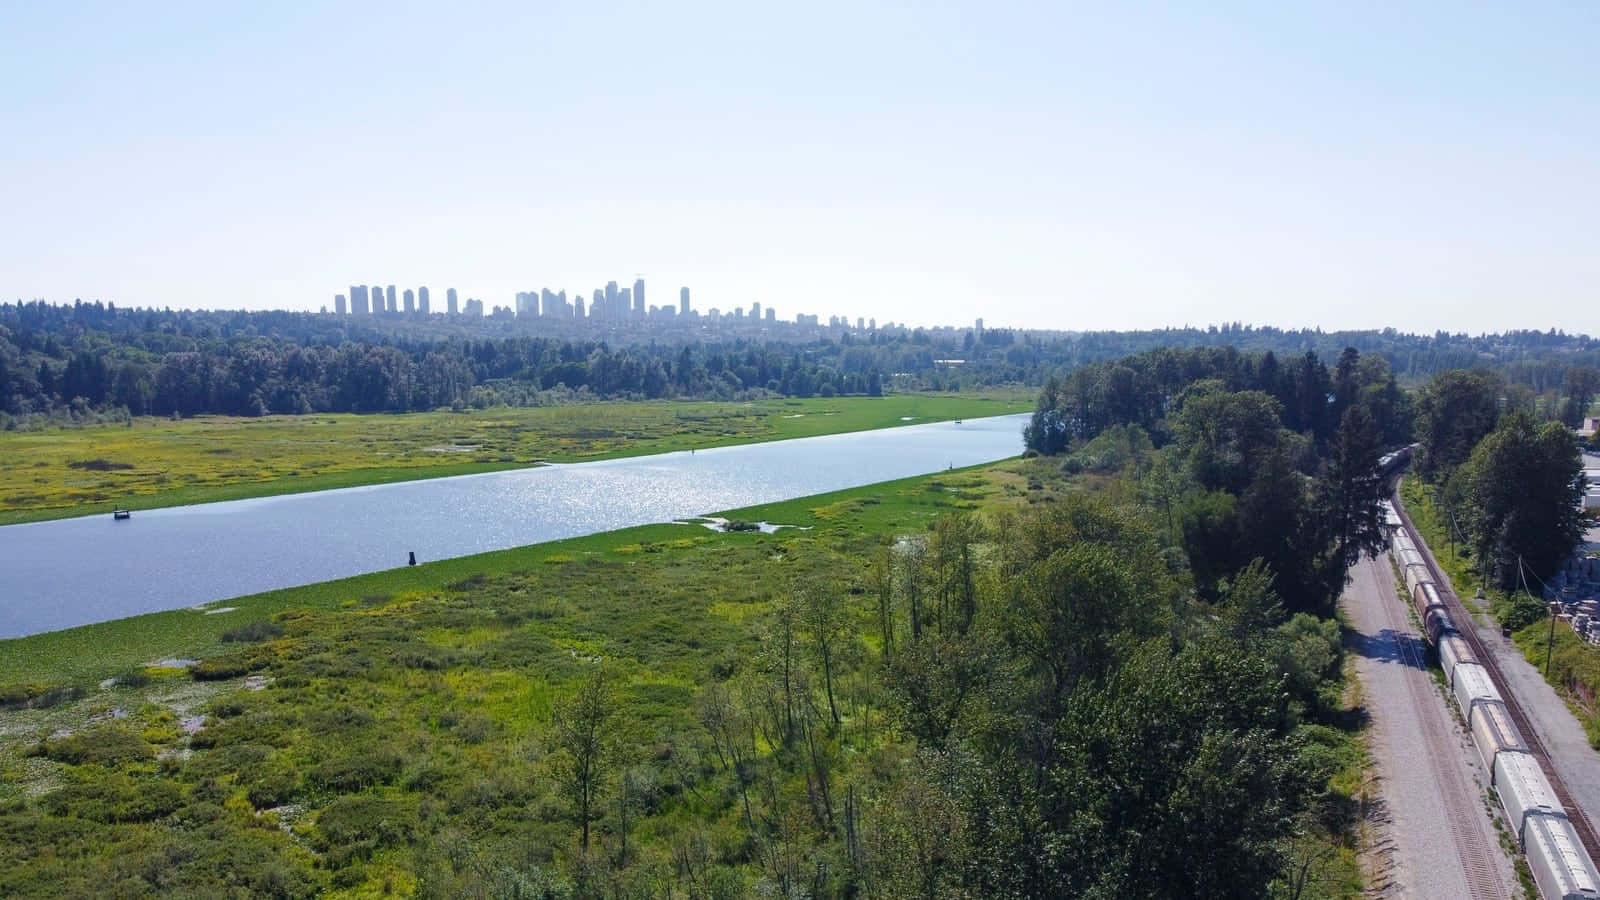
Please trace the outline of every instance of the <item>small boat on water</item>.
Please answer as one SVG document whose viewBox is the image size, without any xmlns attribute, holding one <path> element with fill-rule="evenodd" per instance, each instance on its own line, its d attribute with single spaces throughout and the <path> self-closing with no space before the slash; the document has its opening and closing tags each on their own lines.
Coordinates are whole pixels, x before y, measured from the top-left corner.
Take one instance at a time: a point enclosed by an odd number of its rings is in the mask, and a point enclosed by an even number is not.
<svg viewBox="0 0 1600 900">
<path fill-rule="evenodd" d="M 113 513 L 114 520 L 126 520 L 131 518 L 131 511 L 124 509 L 116 509 Z"/>
</svg>

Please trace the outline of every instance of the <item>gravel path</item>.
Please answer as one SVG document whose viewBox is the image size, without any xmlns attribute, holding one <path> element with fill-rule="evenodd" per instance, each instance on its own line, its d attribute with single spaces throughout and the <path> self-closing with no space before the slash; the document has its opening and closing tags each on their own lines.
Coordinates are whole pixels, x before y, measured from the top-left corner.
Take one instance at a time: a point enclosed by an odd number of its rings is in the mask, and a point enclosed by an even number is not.
<svg viewBox="0 0 1600 900">
<path fill-rule="evenodd" d="M 1423 644 L 1397 596 L 1387 555 L 1355 565 L 1341 604 L 1354 631 L 1355 666 L 1371 722 L 1369 734 L 1379 798 L 1369 895 L 1385 897 L 1449 898 L 1520 897 L 1511 861 L 1500 845 L 1484 803 L 1487 781 L 1465 729 L 1451 712 L 1424 663 Z"/>
</svg>

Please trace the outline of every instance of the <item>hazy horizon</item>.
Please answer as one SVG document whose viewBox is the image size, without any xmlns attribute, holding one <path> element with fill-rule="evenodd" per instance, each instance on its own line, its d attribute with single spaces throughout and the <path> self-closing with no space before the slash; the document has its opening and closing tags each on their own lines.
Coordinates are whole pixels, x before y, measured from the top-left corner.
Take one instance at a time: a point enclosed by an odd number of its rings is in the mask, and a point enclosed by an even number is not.
<svg viewBox="0 0 1600 900">
<path fill-rule="evenodd" d="M 674 303 L 686 284 L 699 310 L 740 306 L 931 325 L 1117 330 L 1252 323 L 1286 328 L 1600 332 L 1595 286 L 1599 281 L 1600 18 L 1587 5 L 1550 2 L 1504 9 L 1449 5 L 1108 9 L 1037 4 L 926 8 L 836 4 L 779 12 L 724 3 L 668 8 L 487 4 L 461 9 L 294 5 L 220 12 L 208 5 L 12 7 L 0 46 L 0 110 L 14 137 L 0 152 L 0 187 L 13 212 L 0 227 L 0 298 L 183 308 L 320 309 L 354 283 L 430 287 L 437 308 L 448 286 L 494 307 L 529 289 L 580 291 L 644 276 L 651 305 Z"/>
</svg>

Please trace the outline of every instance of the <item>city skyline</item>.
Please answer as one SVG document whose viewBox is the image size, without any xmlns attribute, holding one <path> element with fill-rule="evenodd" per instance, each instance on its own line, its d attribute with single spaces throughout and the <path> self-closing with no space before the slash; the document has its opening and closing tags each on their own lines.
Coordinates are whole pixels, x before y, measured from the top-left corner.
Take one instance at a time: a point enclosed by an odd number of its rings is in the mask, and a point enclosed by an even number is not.
<svg viewBox="0 0 1600 900">
<path fill-rule="evenodd" d="M 752 300 L 749 306 L 711 307 L 703 311 L 693 307 L 690 286 L 679 286 L 676 304 L 648 305 L 645 278 L 637 276 L 631 288 L 620 287 L 615 279 L 593 289 L 592 301 L 586 306 L 584 292 L 544 289 L 517 291 L 511 303 L 504 305 L 468 295 L 465 306 L 457 309 L 457 288 L 447 288 L 448 308 L 440 312 L 441 316 L 474 315 L 479 317 L 566 322 L 673 324 L 680 323 L 717 325 L 721 324 L 790 325 L 813 328 L 823 327 L 822 314 L 799 312 L 780 319 L 775 307 Z M 414 317 L 430 315 L 427 286 L 400 288 L 404 304 L 398 309 L 390 302 L 396 287 L 352 284 L 346 293 L 335 294 L 330 305 L 321 306 L 320 313 L 340 316 L 395 315 Z M 851 330 L 849 315 L 829 314 L 826 320 L 826 328 Z M 856 315 L 854 331 L 876 330 L 877 318 Z M 906 327 L 906 323 L 898 323 L 885 319 L 885 328 Z M 984 319 L 976 318 L 975 331 L 984 331 Z M 962 327 L 955 323 L 934 323 L 931 327 Z M 382 306 L 372 305 L 371 297 L 383 297 Z M 421 305 L 414 303 L 414 297 L 421 297 Z"/>
<path fill-rule="evenodd" d="M 20 213 L 0 224 L 0 297 L 152 306 L 317 309 L 354 273 L 417 286 L 450 271 L 474 298 L 514 298 L 533 259 L 549 285 L 592 285 L 598 273 L 649 272 L 659 284 L 693 284 L 698 306 L 855 309 L 918 325 L 965 320 L 980 305 L 995 325 L 1072 329 L 1141 328 L 1236 320 L 1291 327 L 1488 331 L 1525 327 L 1600 332 L 1593 287 L 1600 279 L 1600 182 L 1593 149 L 1600 144 L 1600 21 L 1587 6 L 1546 1 L 1512 8 L 1421 2 L 1364 14 L 1322 5 L 1111 7 L 1026 3 L 922 9 L 822 3 L 799 16 L 702 4 L 663 9 L 487 4 L 470 8 L 262 7 L 245 21 L 178 8 L 17 6 L 0 37 L 0 114 L 20 139 L 0 150 L 0 191 Z M 418 64 L 379 67 L 349 50 L 351 37 Z"/>
</svg>

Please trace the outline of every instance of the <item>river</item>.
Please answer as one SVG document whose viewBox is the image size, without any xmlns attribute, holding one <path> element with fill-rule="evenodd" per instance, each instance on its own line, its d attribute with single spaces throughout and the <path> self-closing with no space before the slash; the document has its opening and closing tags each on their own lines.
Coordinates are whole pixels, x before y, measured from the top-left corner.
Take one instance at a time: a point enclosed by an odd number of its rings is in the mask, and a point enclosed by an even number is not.
<svg viewBox="0 0 1600 900">
<path fill-rule="evenodd" d="M 114 521 L 109 514 L 0 527 L 0 638 L 16 637 L 383 570 L 406 564 L 410 551 L 425 562 L 735 509 L 1003 459 L 1019 453 L 1026 415 L 1012 415 L 664 454 L 158 509 L 136 511 L 129 521 Z"/>
</svg>

